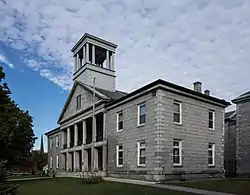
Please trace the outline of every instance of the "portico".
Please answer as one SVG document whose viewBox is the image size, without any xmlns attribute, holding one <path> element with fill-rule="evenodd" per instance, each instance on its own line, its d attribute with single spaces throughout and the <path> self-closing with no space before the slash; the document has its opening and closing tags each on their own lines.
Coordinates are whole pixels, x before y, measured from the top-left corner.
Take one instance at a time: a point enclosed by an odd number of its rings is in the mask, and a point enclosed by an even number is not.
<svg viewBox="0 0 250 195">
<path fill-rule="evenodd" d="M 105 126 L 106 113 L 100 112 L 95 115 L 93 124 L 93 117 L 89 117 L 79 121 L 72 123 L 65 127 L 61 130 L 62 146 L 61 152 L 62 158 L 66 162 L 62 164 L 62 168 L 68 172 L 80 172 L 84 171 L 88 172 L 95 171 L 106 171 L 106 154 L 105 156 L 107 147 Z M 93 157 L 90 155 L 93 154 Z"/>
</svg>

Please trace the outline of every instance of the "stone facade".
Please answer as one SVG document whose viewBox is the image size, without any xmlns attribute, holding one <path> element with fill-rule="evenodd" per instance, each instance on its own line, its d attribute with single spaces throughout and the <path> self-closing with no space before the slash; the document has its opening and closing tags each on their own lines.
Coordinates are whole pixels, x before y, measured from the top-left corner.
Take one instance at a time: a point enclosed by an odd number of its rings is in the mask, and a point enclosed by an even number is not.
<svg viewBox="0 0 250 195">
<path fill-rule="evenodd" d="M 61 140 L 61 136 L 59 131 L 57 131 L 57 132 L 50 136 L 49 135 L 48 142 L 48 165 L 50 170 L 59 171 L 61 167 L 63 162 L 61 158 L 61 152 L 60 154 L 61 148 L 61 144 L 62 144 Z M 57 157 L 58 155 L 59 163 L 59 167 L 57 167 Z M 58 146 L 56 142 L 58 138 Z M 51 157 L 52 159 L 52 164 L 51 161 Z M 52 140 L 52 144 L 51 146 L 51 142 Z M 52 149 L 51 147 L 52 145 Z"/>
<path fill-rule="evenodd" d="M 178 179 L 181 177 L 189 178 L 215 176 L 222 176 L 223 171 L 224 117 L 224 108 L 190 98 L 163 90 L 157 90 L 156 97 L 149 93 L 128 103 L 123 104 L 107 112 L 108 120 L 107 126 L 108 132 L 108 174 L 112 176 L 143 179 L 150 180 L 167 180 Z M 177 167 L 173 166 L 173 139 L 182 140 L 182 165 Z M 137 142 L 140 140 L 146 140 L 146 167 L 141 167 L 137 166 Z M 147 121 L 145 125 L 141 127 L 137 127 L 137 105 L 142 102 L 145 102 L 147 110 Z M 182 103 L 182 124 L 173 124 L 173 103 L 175 99 Z M 116 144 L 123 144 L 124 156 L 124 163 L 122 167 L 116 167 Z M 211 167 L 208 166 L 208 143 L 215 143 L 215 165 Z M 116 132 L 116 120 L 117 112 L 123 110 L 124 122 L 124 129 L 120 132 Z M 215 127 L 213 131 L 208 128 L 208 113 L 211 109 L 215 111 Z"/>
<path fill-rule="evenodd" d="M 236 111 L 236 115 L 237 137 L 236 143 L 237 147 L 236 153 L 237 157 L 237 175 L 240 176 L 250 176 L 250 165 L 249 167 L 250 161 L 250 111 L 250 101 L 245 101 L 237 103 Z"/>
</svg>

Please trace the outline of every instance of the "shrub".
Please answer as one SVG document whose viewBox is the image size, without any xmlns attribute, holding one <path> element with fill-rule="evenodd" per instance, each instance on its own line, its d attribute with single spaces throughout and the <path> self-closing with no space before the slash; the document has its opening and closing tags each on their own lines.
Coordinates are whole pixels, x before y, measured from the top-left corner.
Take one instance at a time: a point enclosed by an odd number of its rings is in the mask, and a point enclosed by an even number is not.
<svg viewBox="0 0 250 195">
<path fill-rule="evenodd" d="M 91 176 L 87 178 L 82 178 L 81 180 L 83 184 L 93 184 L 104 183 L 104 178 L 103 180 L 102 176 Z"/>
<path fill-rule="evenodd" d="M 0 184 L 0 195 L 16 195 L 18 192 L 19 185 L 4 184 Z"/>
<path fill-rule="evenodd" d="M 0 182 L 5 182 L 7 178 L 7 171 L 5 166 L 6 162 L 7 161 L 0 161 Z"/>
</svg>

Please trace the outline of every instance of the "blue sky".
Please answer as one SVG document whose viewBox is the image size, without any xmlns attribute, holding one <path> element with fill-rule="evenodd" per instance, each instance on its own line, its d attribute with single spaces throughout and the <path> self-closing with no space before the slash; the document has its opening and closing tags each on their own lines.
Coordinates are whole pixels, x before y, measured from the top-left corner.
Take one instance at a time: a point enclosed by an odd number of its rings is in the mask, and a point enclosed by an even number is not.
<svg viewBox="0 0 250 195">
<path fill-rule="evenodd" d="M 198 80 L 203 83 L 203 89 L 209 89 L 214 96 L 230 100 L 249 90 L 250 54 L 250 0 L 170 0 L 166 1 L 158 0 L 125 0 L 121 1 L 113 0 L 63 0 L 59 1 L 53 0 L 32 0 L 12 1 L 0 0 L 0 64 L 4 67 L 9 85 L 13 93 L 12 97 L 23 108 L 29 110 L 34 119 L 34 129 L 37 136 L 56 126 L 56 122 L 62 107 L 72 85 L 73 58 L 70 50 L 82 35 L 86 32 L 96 35 L 118 44 L 115 61 L 117 78 L 117 88 L 129 92 L 154 80 L 160 78 L 192 89 L 192 83 Z"/>
</svg>

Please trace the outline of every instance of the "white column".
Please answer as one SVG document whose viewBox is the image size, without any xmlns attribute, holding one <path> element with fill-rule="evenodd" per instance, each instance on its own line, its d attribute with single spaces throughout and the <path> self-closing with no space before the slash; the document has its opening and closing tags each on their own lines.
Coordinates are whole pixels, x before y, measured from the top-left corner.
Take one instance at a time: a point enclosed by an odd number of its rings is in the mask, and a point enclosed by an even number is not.
<svg viewBox="0 0 250 195">
<path fill-rule="evenodd" d="M 69 167 L 69 153 L 67 151 L 66 156 L 66 171 L 68 171 Z"/>
<path fill-rule="evenodd" d="M 109 56 L 109 52 L 110 51 L 106 50 L 106 68 L 110 69 Z"/>
<path fill-rule="evenodd" d="M 95 64 L 95 45 L 92 44 L 92 64 Z"/>
<path fill-rule="evenodd" d="M 77 68 L 79 69 L 80 68 L 79 57 L 79 53 L 77 53 Z"/>
<path fill-rule="evenodd" d="M 70 127 L 68 127 L 67 130 L 67 146 L 69 149 L 70 145 Z"/>
<path fill-rule="evenodd" d="M 86 62 L 89 62 L 89 43 L 86 43 Z"/>
<path fill-rule="evenodd" d="M 73 154 L 74 161 L 73 159 L 74 163 L 74 167 L 73 165 L 74 169 L 73 171 L 75 172 L 79 171 L 79 155 L 77 151 L 74 151 Z"/>
<path fill-rule="evenodd" d="M 65 137 L 64 136 L 65 134 L 63 129 L 61 132 L 61 146 L 62 150 L 65 143 Z"/>
<path fill-rule="evenodd" d="M 111 59 L 111 70 L 115 70 L 115 66 L 114 62 L 115 58 L 114 60 L 115 53 L 113 52 L 112 52 Z"/>
<path fill-rule="evenodd" d="M 82 126 L 83 134 L 82 132 L 83 138 L 82 137 L 83 140 L 83 144 L 86 144 L 86 120 L 83 120 L 82 123 L 83 123 Z"/>
<path fill-rule="evenodd" d="M 74 126 L 74 145 L 77 146 L 78 138 L 78 127 L 76 123 Z"/>
<path fill-rule="evenodd" d="M 84 150 L 83 148 L 82 153 L 82 171 L 84 171 L 84 172 L 88 170 L 88 154 L 87 150 Z"/>
<path fill-rule="evenodd" d="M 107 134 L 106 127 L 106 115 L 107 115 L 105 111 L 103 114 L 103 140 L 107 140 L 107 135 L 106 132 Z"/>
<path fill-rule="evenodd" d="M 77 63 L 77 58 L 78 57 L 74 56 L 74 68 L 76 72 L 78 70 Z"/>
<path fill-rule="evenodd" d="M 96 140 L 96 115 L 94 118 L 94 121 L 92 129 L 92 142 L 95 142 Z"/>
<path fill-rule="evenodd" d="M 102 156 L 103 160 L 102 158 L 103 162 L 103 171 L 105 172 L 107 168 L 107 145 L 105 145 L 102 147 L 103 151 L 103 158 Z"/>
<path fill-rule="evenodd" d="M 83 66 L 86 62 L 86 48 L 84 44 L 83 49 Z"/>
</svg>

